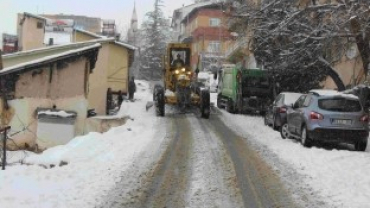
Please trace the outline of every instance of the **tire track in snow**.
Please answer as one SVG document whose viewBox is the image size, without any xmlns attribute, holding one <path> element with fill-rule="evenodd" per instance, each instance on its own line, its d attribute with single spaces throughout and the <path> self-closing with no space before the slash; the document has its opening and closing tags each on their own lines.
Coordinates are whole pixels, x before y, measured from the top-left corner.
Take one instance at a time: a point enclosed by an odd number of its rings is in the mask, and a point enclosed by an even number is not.
<svg viewBox="0 0 370 208">
<path fill-rule="evenodd" d="M 129 168 L 124 170 L 121 175 L 121 179 L 113 189 L 108 192 L 105 202 L 95 207 L 127 208 L 140 207 L 136 204 L 138 204 L 143 193 L 142 187 L 145 180 L 152 167 L 156 164 L 160 157 L 167 148 L 170 138 L 168 134 L 169 123 L 167 119 L 158 117 L 155 123 L 152 128 L 154 132 L 155 130 L 153 141 L 144 149 L 147 150 L 133 155 L 133 161 Z M 117 163 L 123 162 L 125 161 L 117 161 Z"/>
<path fill-rule="evenodd" d="M 173 117 L 168 119 L 172 121 L 171 141 L 166 150 L 157 164 L 146 179 L 147 188 L 145 188 L 145 193 L 141 198 L 139 206 L 135 206 L 140 208 L 145 207 L 155 208 L 172 207 L 185 207 L 186 190 L 188 189 L 189 167 L 188 159 L 192 142 L 190 126 L 186 118 L 186 115 L 171 115 Z"/>
<path fill-rule="evenodd" d="M 279 178 L 265 161 L 262 160 L 261 156 L 245 143 L 243 139 L 237 135 L 232 131 L 222 122 L 218 116 L 215 116 L 210 119 L 210 123 L 207 123 L 208 127 L 214 130 L 221 139 L 229 154 L 233 162 L 237 177 L 236 180 L 236 185 L 240 188 L 244 204 L 244 207 L 299 207 L 293 201 L 290 194 L 284 187 Z"/>
<path fill-rule="evenodd" d="M 240 194 L 237 189 L 232 188 L 236 186 L 231 185 L 235 179 L 235 173 L 233 170 L 232 163 L 223 146 L 219 139 L 216 136 L 204 123 L 209 122 L 209 120 L 200 119 L 193 116 L 194 115 L 189 115 L 189 119 L 191 124 L 194 141 L 192 149 L 192 172 L 190 181 L 190 185 L 187 197 L 187 207 L 191 208 L 206 207 L 218 207 L 227 208 L 242 207 L 242 199 Z"/>
</svg>

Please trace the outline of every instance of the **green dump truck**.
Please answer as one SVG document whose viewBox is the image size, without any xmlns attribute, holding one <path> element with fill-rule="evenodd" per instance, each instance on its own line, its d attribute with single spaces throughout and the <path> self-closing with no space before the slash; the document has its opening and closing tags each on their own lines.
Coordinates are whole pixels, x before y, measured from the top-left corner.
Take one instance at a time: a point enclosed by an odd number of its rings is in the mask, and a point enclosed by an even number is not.
<svg viewBox="0 0 370 208">
<path fill-rule="evenodd" d="M 268 75 L 266 70 L 256 69 L 247 69 L 240 66 L 230 64 L 222 66 L 224 67 L 219 74 L 218 92 L 217 101 L 217 107 L 221 108 L 225 108 L 228 112 L 233 113 L 258 113 L 263 114 L 267 111 L 267 106 L 270 104 L 273 98 L 273 92 L 272 85 L 268 79 Z"/>
</svg>

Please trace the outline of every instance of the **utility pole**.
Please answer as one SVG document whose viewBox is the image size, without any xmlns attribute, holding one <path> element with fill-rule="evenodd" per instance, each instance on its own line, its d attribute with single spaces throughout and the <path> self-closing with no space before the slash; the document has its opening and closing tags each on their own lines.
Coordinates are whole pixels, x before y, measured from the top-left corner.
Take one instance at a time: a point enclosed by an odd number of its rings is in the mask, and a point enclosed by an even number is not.
<svg viewBox="0 0 370 208">
<path fill-rule="evenodd" d="M 10 128 L 10 126 L 6 126 L 6 127 L 0 129 L 0 133 L 4 134 L 3 135 L 3 141 L 2 145 L 3 147 L 2 164 L 2 170 L 5 170 L 6 162 L 6 144 L 7 136 L 7 132 Z"/>
<path fill-rule="evenodd" d="M 0 50 L 0 70 L 4 69 L 3 68 L 2 54 L 1 48 Z"/>
<path fill-rule="evenodd" d="M 2 170 L 5 170 L 6 162 L 6 147 L 7 131 L 11 128 L 8 126 L 6 127 L 0 127 L 0 133 L 4 134 L 3 135 L 2 137 L 3 141 L 2 146 L 3 146 L 2 151 L 3 149 L 2 162 Z M 0 70 L 4 69 L 3 68 L 2 53 L 2 52 L 0 49 Z M 3 98 L 4 100 L 5 95 L 5 88 L 4 90 L 2 85 L 1 87 L 1 93 Z M 0 79 L 0 83 L 2 83 L 1 77 Z M 3 111 L 5 109 L 4 106 L 2 110 Z M 3 107 L 4 105 L 5 107 L 5 103 L 3 103 Z M 5 124 L 1 123 L 1 126 Z"/>
</svg>

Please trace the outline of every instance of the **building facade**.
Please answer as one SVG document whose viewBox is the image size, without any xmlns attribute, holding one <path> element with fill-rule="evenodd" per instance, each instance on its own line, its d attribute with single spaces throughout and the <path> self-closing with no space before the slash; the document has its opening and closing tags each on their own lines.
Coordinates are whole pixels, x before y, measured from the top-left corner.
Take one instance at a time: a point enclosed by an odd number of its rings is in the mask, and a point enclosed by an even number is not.
<svg viewBox="0 0 370 208">
<path fill-rule="evenodd" d="M 73 45 L 44 48 L 35 50 L 16 53 L 3 56 L 4 68 L 0 70 L 1 89 L 4 90 L 5 96 L 0 101 L 0 113 L 1 125 L 8 125 L 12 127 L 12 132 L 19 132 L 12 137 L 16 143 L 16 147 L 32 147 L 36 145 L 41 149 L 57 145 L 66 143 L 77 135 L 81 135 L 85 133 L 85 122 L 87 118 L 89 86 L 90 73 L 94 70 L 96 61 L 101 45 L 97 43 L 86 45 Z M 59 128 L 67 130 L 71 133 L 67 136 L 66 132 L 50 131 L 49 127 L 55 130 Z M 40 118 L 41 108 L 43 112 L 53 112 Z M 56 141 L 54 137 L 62 138 Z"/>
<path fill-rule="evenodd" d="M 102 24 L 103 20 L 100 18 L 94 17 L 90 17 L 78 15 L 57 14 L 43 14 L 39 16 L 41 16 L 49 19 L 60 20 L 68 19 L 74 21 L 74 27 L 78 29 L 85 30 L 94 33 L 101 33 L 102 31 Z"/>
<path fill-rule="evenodd" d="M 180 30 L 178 40 L 185 43 L 191 43 L 192 47 L 192 51 L 191 64 L 193 69 L 199 68 L 201 70 L 209 70 L 214 71 L 221 67 L 222 64 L 225 60 L 225 53 L 232 43 L 234 41 L 230 33 L 226 24 L 226 17 L 222 3 L 215 3 L 211 2 L 202 2 L 197 6 L 193 6 L 187 14 L 183 16 L 180 22 Z M 178 27 L 178 23 L 174 24 Z"/>
</svg>

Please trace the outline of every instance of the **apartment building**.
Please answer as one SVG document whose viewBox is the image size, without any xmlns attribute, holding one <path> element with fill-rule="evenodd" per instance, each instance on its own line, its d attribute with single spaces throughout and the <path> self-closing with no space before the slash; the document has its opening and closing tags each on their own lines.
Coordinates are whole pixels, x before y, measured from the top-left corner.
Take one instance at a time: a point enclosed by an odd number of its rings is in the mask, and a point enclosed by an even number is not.
<svg viewBox="0 0 370 208">
<path fill-rule="evenodd" d="M 227 49 L 233 41 L 233 39 L 227 27 L 226 22 L 227 19 L 224 10 L 225 8 L 221 2 L 207 1 L 197 3 L 175 10 L 173 18 L 172 25 L 175 31 L 175 36 L 173 39 L 177 42 L 191 43 L 192 47 L 192 51 L 191 64 L 193 69 L 199 68 L 201 70 L 215 70 L 220 67 L 225 60 L 225 53 Z"/>
</svg>

